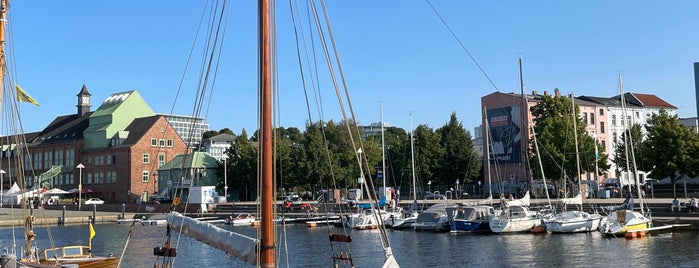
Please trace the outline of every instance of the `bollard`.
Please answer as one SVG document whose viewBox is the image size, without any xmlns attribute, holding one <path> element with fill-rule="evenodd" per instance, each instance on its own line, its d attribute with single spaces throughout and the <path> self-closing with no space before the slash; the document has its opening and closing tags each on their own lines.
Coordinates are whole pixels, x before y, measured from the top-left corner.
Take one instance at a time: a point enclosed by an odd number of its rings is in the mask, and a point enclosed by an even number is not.
<svg viewBox="0 0 699 268">
<path fill-rule="evenodd" d="M 90 221 L 94 224 L 95 223 L 96 215 L 96 205 L 93 205 L 92 217 L 92 221 Z"/>
<path fill-rule="evenodd" d="M 123 202 L 122 204 L 121 219 L 125 219 L 125 205 Z"/>
<path fill-rule="evenodd" d="M 65 204 L 62 208 L 62 215 L 61 219 L 62 219 L 59 223 L 59 225 L 64 225 L 66 216 L 65 217 L 66 212 L 66 208 Z"/>
</svg>

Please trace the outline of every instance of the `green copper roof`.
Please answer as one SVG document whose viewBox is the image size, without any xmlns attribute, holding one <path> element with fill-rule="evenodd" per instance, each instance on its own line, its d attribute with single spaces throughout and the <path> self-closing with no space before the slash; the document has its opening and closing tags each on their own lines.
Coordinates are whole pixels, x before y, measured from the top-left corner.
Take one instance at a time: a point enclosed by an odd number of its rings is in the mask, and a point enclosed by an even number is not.
<svg viewBox="0 0 699 268">
<path fill-rule="evenodd" d="M 98 109 L 91 114 L 89 120 L 89 126 L 84 132 L 84 149 L 100 149 L 108 147 L 111 139 L 117 135 L 122 136 L 126 133 L 120 133 L 136 118 L 148 117 L 156 114 L 149 106 L 136 90 L 132 90 L 113 94 L 107 98 L 105 100 Z"/>
</svg>

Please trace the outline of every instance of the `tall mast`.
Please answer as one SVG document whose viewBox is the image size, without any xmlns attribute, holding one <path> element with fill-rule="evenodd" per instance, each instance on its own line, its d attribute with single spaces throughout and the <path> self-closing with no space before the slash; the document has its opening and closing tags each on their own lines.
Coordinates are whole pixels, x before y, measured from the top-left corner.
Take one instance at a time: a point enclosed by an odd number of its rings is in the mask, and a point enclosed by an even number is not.
<svg viewBox="0 0 699 268">
<path fill-rule="evenodd" d="M 577 136 L 577 115 L 575 112 L 575 108 L 574 95 L 570 94 L 572 109 L 574 132 L 575 147 L 576 163 L 577 171 L 578 187 L 578 189 L 582 195 L 582 186 L 581 179 L 582 181 L 582 176 L 580 168 L 579 150 Z"/>
<path fill-rule="evenodd" d="M 382 158 L 382 173 L 384 192 L 383 194 L 385 195 L 386 187 L 386 175 L 385 154 L 385 142 L 384 127 L 383 112 L 382 105 L 380 105 L 381 125 L 381 138 Z M 391 198 L 395 199 L 395 197 L 391 195 Z"/>
<path fill-rule="evenodd" d="M 491 177 L 491 172 L 490 155 L 490 151 L 489 146 L 490 148 L 489 136 L 490 134 L 489 125 L 486 108 L 484 105 L 483 110 L 483 115 L 485 119 L 485 136 L 484 134 L 485 142 L 485 154 L 487 167 L 486 171 L 487 171 L 488 186 L 489 194 L 492 200 L 492 193 L 491 184 L 492 186 Z"/>
<path fill-rule="evenodd" d="M 271 60 L 271 9 L 270 0 L 258 0 L 259 16 L 259 41 L 260 49 L 259 66 L 261 106 L 261 139 L 262 143 L 261 148 L 261 209 L 261 227 L 260 264 L 261 267 L 275 267 L 275 262 L 274 256 L 275 252 L 275 237 L 273 217 L 273 179 L 272 116 L 271 101 L 272 97 L 271 84 L 272 71 Z"/>
<path fill-rule="evenodd" d="M 525 93 L 524 89 L 522 60 L 520 57 L 518 60 L 519 66 L 520 86 L 522 101 L 522 105 L 520 117 L 520 138 L 522 141 L 521 164 L 525 165 L 523 174 L 526 176 L 528 172 L 531 173 L 531 168 L 528 168 L 528 153 L 529 145 L 528 146 L 529 135 L 525 136 L 525 129 L 528 129 L 529 123 L 529 113 L 528 104 Z M 530 185 L 529 189 L 534 189 L 534 185 L 533 176 L 529 174 L 530 181 Z"/>
<path fill-rule="evenodd" d="M 5 44 L 5 25 L 7 22 L 7 12 L 9 9 L 9 4 L 8 0 L 1 0 L 0 3 L 0 101 L 2 98 L 4 75 L 6 72 L 6 65 Z"/>
<path fill-rule="evenodd" d="M 411 165 L 413 184 L 413 196 L 414 200 L 417 200 L 417 196 L 416 191 L 417 193 L 416 184 L 416 175 L 415 171 L 414 146 L 414 140 L 413 135 L 414 129 L 413 131 L 412 117 L 412 113 L 410 113 L 410 135 L 411 155 Z"/>
</svg>

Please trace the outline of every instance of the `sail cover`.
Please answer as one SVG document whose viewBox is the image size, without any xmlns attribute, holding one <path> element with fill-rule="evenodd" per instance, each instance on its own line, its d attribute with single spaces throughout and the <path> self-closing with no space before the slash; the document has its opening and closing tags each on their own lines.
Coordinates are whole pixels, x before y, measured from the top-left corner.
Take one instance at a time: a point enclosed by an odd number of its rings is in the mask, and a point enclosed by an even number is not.
<svg viewBox="0 0 699 268">
<path fill-rule="evenodd" d="M 530 197 L 529 192 L 528 190 L 523 198 L 522 196 L 522 198 L 509 201 L 508 202 L 507 200 L 506 207 L 517 206 L 529 206 L 530 204 Z"/>
<path fill-rule="evenodd" d="M 259 241 L 257 239 L 249 237 L 233 232 L 225 230 L 209 223 L 199 221 L 185 216 L 177 212 L 173 212 L 167 215 L 168 223 L 172 228 L 203 242 L 251 264 L 256 265 L 257 263 L 256 248 Z"/>
<path fill-rule="evenodd" d="M 575 197 L 569 198 L 565 198 L 561 199 L 561 202 L 564 204 L 569 204 L 582 205 L 582 196 L 579 192 Z"/>
</svg>

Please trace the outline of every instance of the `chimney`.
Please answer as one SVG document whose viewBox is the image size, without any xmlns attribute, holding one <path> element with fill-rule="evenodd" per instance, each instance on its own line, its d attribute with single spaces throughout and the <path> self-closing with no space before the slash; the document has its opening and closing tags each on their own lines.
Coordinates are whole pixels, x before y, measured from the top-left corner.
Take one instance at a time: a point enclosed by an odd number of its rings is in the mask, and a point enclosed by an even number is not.
<svg viewBox="0 0 699 268">
<path fill-rule="evenodd" d="M 537 96 L 537 91 L 532 91 L 532 95 L 535 96 Z"/>
<path fill-rule="evenodd" d="M 544 94 L 544 96 L 548 96 L 548 93 L 545 89 Z"/>
<path fill-rule="evenodd" d="M 561 95 L 560 90 L 556 88 L 555 91 L 555 97 L 560 97 Z"/>
</svg>

